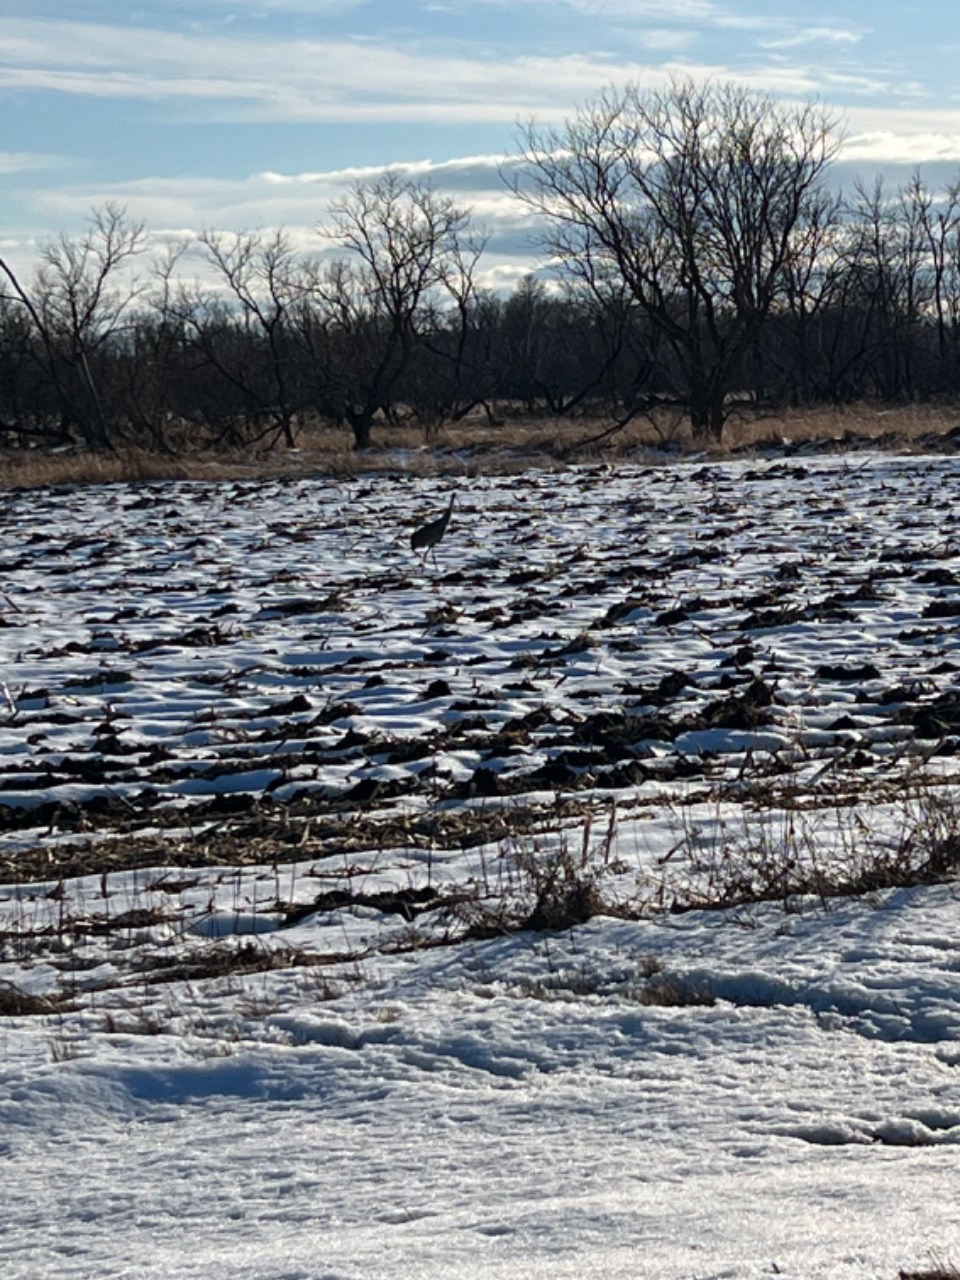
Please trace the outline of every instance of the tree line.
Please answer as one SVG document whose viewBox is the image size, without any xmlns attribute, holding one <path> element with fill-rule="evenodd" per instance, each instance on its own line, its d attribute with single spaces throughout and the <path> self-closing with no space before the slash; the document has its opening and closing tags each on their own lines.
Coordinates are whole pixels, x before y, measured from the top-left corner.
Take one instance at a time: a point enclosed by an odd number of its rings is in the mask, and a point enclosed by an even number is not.
<svg viewBox="0 0 960 1280">
<path fill-rule="evenodd" d="M 102 452 L 130 444 L 171 454 L 185 448 L 293 447 L 304 424 L 320 420 L 344 425 L 359 450 L 372 444 L 375 423 L 414 422 L 430 440 L 439 428 L 481 410 L 492 420 L 510 414 L 592 415 L 617 427 L 644 413 L 659 423 L 687 419 L 695 437 L 718 440 L 731 413 L 875 399 L 891 403 L 960 393 L 960 178 L 938 193 L 928 189 L 918 171 L 904 188 L 889 192 L 878 178 L 841 193 L 825 179 L 840 146 L 837 124 L 816 102 L 794 107 L 732 85 L 679 81 L 658 92 L 632 86 L 602 95 L 557 130 L 528 126 L 504 178 L 531 218 L 545 267 L 504 295 L 482 286 L 485 240 L 468 209 L 427 185 L 391 175 L 356 185 L 329 209 L 321 229 L 341 250 L 323 258 L 298 253 L 286 231 L 199 234 L 204 282 L 189 277 L 187 244 L 175 244 L 148 261 L 146 228 L 112 203 L 94 211 L 85 233 L 44 241 L 32 277 L 23 279 L 0 257 L 0 436 L 9 445 L 48 447 L 79 441 Z"/>
</svg>

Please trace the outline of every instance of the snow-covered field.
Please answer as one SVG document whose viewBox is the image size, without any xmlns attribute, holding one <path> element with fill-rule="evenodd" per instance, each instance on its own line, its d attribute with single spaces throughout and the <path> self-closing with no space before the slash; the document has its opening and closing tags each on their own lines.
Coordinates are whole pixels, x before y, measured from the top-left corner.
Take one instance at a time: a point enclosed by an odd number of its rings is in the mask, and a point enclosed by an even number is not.
<svg viewBox="0 0 960 1280">
<path fill-rule="evenodd" d="M 856 455 L 415 480 L 407 475 L 7 493 L 0 530 L 0 1153 L 3 1159 L 0 1272 L 5 1277 L 281 1280 L 578 1277 L 678 1280 L 776 1275 L 891 1279 L 960 1258 L 960 543 L 960 459 Z M 435 566 L 409 551 L 409 529 L 440 510 L 455 487 L 458 504 Z"/>
</svg>

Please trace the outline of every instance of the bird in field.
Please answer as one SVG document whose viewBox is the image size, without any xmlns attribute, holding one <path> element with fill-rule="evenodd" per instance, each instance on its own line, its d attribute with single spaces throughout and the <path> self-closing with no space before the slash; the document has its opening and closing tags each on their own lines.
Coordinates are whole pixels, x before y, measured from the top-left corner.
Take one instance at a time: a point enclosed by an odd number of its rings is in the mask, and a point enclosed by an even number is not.
<svg viewBox="0 0 960 1280">
<path fill-rule="evenodd" d="M 425 564 L 427 551 L 432 552 L 435 567 L 437 565 L 435 549 L 444 536 L 450 520 L 456 496 L 455 492 L 451 497 L 448 506 L 443 514 L 421 525 L 414 530 L 411 536 L 410 543 L 412 550 L 419 553 Z"/>
</svg>

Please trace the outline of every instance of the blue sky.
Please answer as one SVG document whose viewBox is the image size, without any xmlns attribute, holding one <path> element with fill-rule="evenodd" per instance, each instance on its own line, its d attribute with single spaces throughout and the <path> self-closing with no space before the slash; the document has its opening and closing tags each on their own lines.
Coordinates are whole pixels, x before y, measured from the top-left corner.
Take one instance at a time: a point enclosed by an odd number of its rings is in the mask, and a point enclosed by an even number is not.
<svg viewBox="0 0 960 1280">
<path fill-rule="evenodd" d="M 518 119 L 558 122 L 608 85 L 634 79 L 655 87 L 675 73 L 734 80 L 791 99 L 815 95 L 844 118 L 848 137 L 842 170 L 870 175 L 882 168 L 896 181 L 918 163 L 932 177 L 960 172 L 960 24 L 955 1 L 829 3 L 825 0 L 366 0 L 2 0 L 0 30 L 0 252 L 19 267 L 32 260 L 36 240 L 60 230 L 78 231 L 91 207 L 112 199 L 123 204 L 158 237 L 210 228 L 229 230 L 285 226 L 307 248 L 330 200 L 353 178 L 399 164 L 460 196 L 494 232 L 494 256 L 506 278 L 518 269 L 520 219 L 498 177 L 498 161 L 514 147 Z"/>
</svg>

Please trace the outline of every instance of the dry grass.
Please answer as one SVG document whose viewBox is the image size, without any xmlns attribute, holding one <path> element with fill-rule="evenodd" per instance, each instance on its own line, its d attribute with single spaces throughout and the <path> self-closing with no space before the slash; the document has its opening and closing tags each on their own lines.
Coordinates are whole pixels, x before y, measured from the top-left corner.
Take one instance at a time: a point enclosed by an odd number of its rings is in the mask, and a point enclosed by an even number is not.
<svg viewBox="0 0 960 1280">
<path fill-rule="evenodd" d="M 24 991 L 5 981 L 0 984 L 0 1017 L 16 1017 L 51 1014 L 64 1011 L 72 1007 L 66 996 L 61 993 L 49 995 L 38 995 Z"/>
<path fill-rule="evenodd" d="M 440 429 L 428 445 L 419 426 L 378 426 L 374 431 L 375 447 L 367 453 L 355 454 L 348 429 L 316 424 L 301 431 L 297 450 L 182 453 L 174 457 L 128 448 L 107 457 L 78 450 L 49 454 L 38 451 L 0 451 L 0 489 L 176 480 L 208 481 L 310 475 L 344 475 L 398 467 L 415 474 L 462 472 L 504 473 L 534 465 L 553 465 L 570 460 L 612 461 L 637 458 L 667 442 L 681 451 L 694 447 L 687 425 L 664 413 L 656 420 L 641 418 L 608 435 L 610 424 L 600 419 L 575 419 L 507 417 L 493 426 L 482 413 Z M 826 408 L 729 419 L 723 445 L 710 451 L 718 456 L 760 448 L 770 443 L 824 441 L 840 447 L 867 441 L 903 451 L 929 444 L 929 437 L 943 435 L 960 425 L 960 409 L 937 405 L 884 408 L 860 405 L 841 410 Z"/>
<path fill-rule="evenodd" d="M 726 430 L 726 448 L 743 449 L 769 441 L 787 440 L 795 444 L 815 440 L 834 441 L 839 445 L 858 441 L 868 441 L 908 450 L 924 437 L 944 435 L 960 426 L 960 407 L 943 404 L 913 405 L 894 407 L 878 407 L 867 404 L 856 404 L 843 409 L 828 407 L 791 411 L 775 416 L 758 416 L 748 419 L 731 419 Z"/>
<path fill-rule="evenodd" d="M 214 481 L 305 474 L 317 468 L 308 454 L 298 451 L 291 454 L 187 454 L 175 457 L 133 449 L 123 449 L 112 455 L 97 455 L 82 451 L 47 454 L 39 452 L 0 452 L 0 489 L 140 483 L 184 480 L 197 481 Z"/>
<path fill-rule="evenodd" d="M 904 778 L 872 799 L 895 807 L 895 822 L 890 828 L 872 815 L 862 794 L 856 807 L 843 793 L 815 804 L 805 800 L 790 784 L 777 800 L 770 794 L 758 809 L 743 807 L 730 822 L 721 818 L 701 832 L 682 805 L 674 813 L 679 839 L 669 858 L 683 850 L 677 866 L 662 859 L 664 878 L 653 887 L 652 905 L 678 912 L 690 910 L 722 910 L 762 902 L 781 902 L 786 910 L 803 898 L 826 900 L 954 880 L 960 875 L 960 799 L 954 789 L 940 786 L 935 777 Z"/>
</svg>

